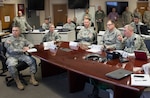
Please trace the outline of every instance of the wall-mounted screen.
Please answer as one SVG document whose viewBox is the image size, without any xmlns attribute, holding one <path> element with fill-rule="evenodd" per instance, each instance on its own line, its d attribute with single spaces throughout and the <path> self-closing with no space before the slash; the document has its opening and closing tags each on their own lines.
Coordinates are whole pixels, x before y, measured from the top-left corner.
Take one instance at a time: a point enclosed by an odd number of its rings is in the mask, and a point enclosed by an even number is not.
<svg viewBox="0 0 150 98">
<path fill-rule="evenodd" d="M 68 0 L 68 8 L 71 9 L 76 9 L 81 8 L 82 9 L 89 8 L 89 0 Z"/>
<path fill-rule="evenodd" d="M 117 11 L 119 15 L 122 15 L 123 11 L 125 11 L 125 9 L 128 5 L 128 2 L 124 2 L 110 1 L 106 1 L 106 8 L 107 16 L 112 10 L 112 8 L 116 8 L 116 12 Z"/>
<path fill-rule="evenodd" d="M 44 10 L 44 0 L 28 0 L 28 10 Z"/>
</svg>

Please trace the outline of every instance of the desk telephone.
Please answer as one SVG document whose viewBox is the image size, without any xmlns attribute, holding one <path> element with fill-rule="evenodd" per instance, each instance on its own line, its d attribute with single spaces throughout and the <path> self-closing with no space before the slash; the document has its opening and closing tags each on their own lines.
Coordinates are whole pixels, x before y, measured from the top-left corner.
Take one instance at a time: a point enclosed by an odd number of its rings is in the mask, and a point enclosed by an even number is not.
<svg viewBox="0 0 150 98">
<path fill-rule="evenodd" d="M 104 62 L 106 61 L 106 58 L 101 57 L 99 54 L 95 54 L 94 53 L 86 55 L 84 59 L 87 60 L 91 60 L 95 61 Z"/>
<path fill-rule="evenodd" d="M 118 60 L 122 63 L 128 62 L 128 59 L 122 57 L 122 55 L 118 52 L 107 52 L 107 58 L 103 57 L 98 54 L 94 54 L 94 53 L 86 55 L 84 59 L 87 60 L 91 60 L 100 62 L 104 62 L 108 60 L 116 59 L 120 59 Z"/>
<path fill-rule="evenodd" d="M 107 58 L 108 60 L 117 59 L 119 58 L 119 61 L 122 63 L 128 62 L 129 60 L 125 58 L 123 58 L 121 54 L 118 52 L 107 52 Z"/>
</svg>

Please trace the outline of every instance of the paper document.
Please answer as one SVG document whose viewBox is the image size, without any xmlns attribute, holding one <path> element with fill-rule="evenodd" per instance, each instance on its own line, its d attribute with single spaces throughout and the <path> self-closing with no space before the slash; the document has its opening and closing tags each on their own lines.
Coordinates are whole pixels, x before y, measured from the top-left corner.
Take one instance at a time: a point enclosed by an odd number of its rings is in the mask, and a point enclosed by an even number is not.
<svg viewBox="0 0 150 98">
<path fill-rule="evenodd" d="M 147 64 L 142 65 L 142 69 L 143 69 L 145 74 L 150 74 L 150 63 L 145 63 Z"/>
<path fill-rule="evenodd" d="M 84 28 L 84 26 L 77 26 L 76 29 L 80 29 Z"/>
<path fill-rule="evenodd" d="M 102 48 L 102 45 L 94 45 L 94 44 L 88 47 L 91 48 L 85 51 L 95 53 L 101 52 Z"/>
<path fill-rule="evenodd" d="M 98 35 L 104 35 L 105 31 L 99 31 Z"/>
<path fill-rule="evenodd" d="M 147 74 L 131 74 L 131 85 L 134 86 L 150 86 L 150 76 Z"/>
<path fill-rule="evenodd" d="M 79 47 L 78 42 L 75 42 L 71 41 L 69 43 L 69 47 L 74 50 L 78 50 L 78 45 Z"/>
<path fill-rule="evenodd" d="M 49 41 L 51 42 L 45 42 L 43 43 L 44 49 L 45 50 L 51 49 L 49 48 L 52 46 L 54 46 L 54 41 Z"/>
<path fill-rule="evenodd" d="M 40 32 L 40 30 L 33 30 L 32 33 L 48 33 L 50 31 L 48 30 L 47 30 Z"/>
<path fill-rule="evenodd" d="M 37 49 L 36 48 L 32 48 L 28 50 L 26 51 L 28 52 L 37 52 Z"/>
<path fill-rule="evenodd" d="M 56 26 L 56 29 L 62 29 L 64 27 L 60 26 Z"/>
</svg>

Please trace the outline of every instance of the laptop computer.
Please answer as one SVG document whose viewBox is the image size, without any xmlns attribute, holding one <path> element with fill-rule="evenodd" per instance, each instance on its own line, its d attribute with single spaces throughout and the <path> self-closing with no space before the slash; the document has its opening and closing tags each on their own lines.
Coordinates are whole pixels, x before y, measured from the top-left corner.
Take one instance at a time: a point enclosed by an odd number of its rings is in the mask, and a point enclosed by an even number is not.
<svg viewBox="0 0 150 98">
<path fill-rule="evenodd" d="M 106 74 L 106 76 L 111 78 L 116 79 L 118 80 L 130 75 L 131 74 L 134 72 L 121 68 L 116 70 L 115 70 Z"/>
<path fill-rule="evenodd" d="M 148 58 L 147 57 L 147 53 L 144 51 L 136 50 L 134 51 L 135 57 L 136 59 L 141 60 L 147 60 Z"/>
</svg>

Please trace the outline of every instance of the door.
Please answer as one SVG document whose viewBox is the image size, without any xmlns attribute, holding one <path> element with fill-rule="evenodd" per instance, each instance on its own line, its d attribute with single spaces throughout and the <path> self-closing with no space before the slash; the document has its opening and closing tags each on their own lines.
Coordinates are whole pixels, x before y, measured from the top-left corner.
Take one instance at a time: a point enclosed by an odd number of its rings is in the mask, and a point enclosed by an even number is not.
<svg viewBox="0 0 150 98">
<path fill-rule="evenodd" d="M 13 19 L 15 16 L 15 8 L 14 4 L 5 4 L 2 6 L 0 6 L 0 19 L 2 22 L 2 29 L 10 29 Z"/>
<path fill-rule="evenodd" d="M 67 17 L 67 5 L 65 4 L 54 4 L 53 7 L 53 14 L 54 24 L 55 26 L 60 23 L 60 24 L 63 23 L 63 24 L 66 23 Z"/>
<path fill-rule="evenodd" d="M 139 13 L 140 11 L 143 17 L 144 12 L 146 11 L 148 6 L 148 2 L 137 2 L 137 8 L 139 9 Z"/>
</svg>

